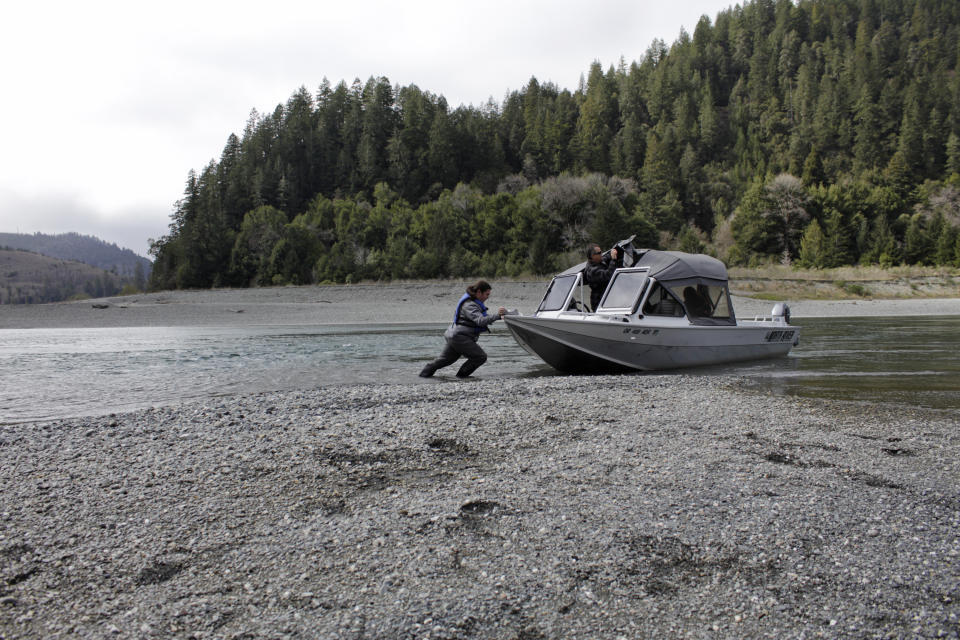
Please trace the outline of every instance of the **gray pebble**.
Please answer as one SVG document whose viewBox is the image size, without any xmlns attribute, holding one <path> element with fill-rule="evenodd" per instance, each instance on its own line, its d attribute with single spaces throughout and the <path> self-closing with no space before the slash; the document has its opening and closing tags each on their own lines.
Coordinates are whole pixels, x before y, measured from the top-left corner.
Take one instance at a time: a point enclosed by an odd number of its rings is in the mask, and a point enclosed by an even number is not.
<svg viewBox="0 0 960 640">
<path fill-rule="evenodd" d="M 469 384 L 349 386 L 224 398 L 120 415 L 0 427 L 0 637 L 78 637 L 334 637 L 529 638 L 958 637 L 960 570 L 960 441 L 955 414 L 762 395 L 727 376 L 640 375 L 477 380 Z M 892 456 L 875 446 L 892 438 L 913 456 Z"/>
</svg>

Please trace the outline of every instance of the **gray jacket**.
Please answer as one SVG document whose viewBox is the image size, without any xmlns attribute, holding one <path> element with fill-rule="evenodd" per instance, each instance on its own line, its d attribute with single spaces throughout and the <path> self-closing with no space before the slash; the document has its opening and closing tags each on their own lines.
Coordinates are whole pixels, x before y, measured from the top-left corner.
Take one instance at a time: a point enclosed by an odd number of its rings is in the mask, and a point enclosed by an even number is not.
<svg viewBox="0 0 960 640">
<path fill-rule="evenodd" d="M 488 327 L 500 318 L 497 313 L 484 313 L 485 308 L 479 301 L 469 298 L 461 303 L 456 323 L 450 325 L 444 334 L 447 339 L 456 336 L 465 336 L 477 340 L 483 331 L 489 331 Z"/>
</svg>

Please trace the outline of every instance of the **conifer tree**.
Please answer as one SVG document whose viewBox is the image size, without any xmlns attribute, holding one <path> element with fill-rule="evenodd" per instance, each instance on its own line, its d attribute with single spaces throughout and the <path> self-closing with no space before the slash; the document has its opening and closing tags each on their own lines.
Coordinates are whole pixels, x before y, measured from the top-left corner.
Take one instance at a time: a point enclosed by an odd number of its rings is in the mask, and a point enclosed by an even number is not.
<svg viewBox="0 0 960 640">
<path fill-rule="evenodd" d="M 829 211 L 823 228 L 823 232 L 827 243 L 826 254 L 823 266 L 829 268 L 855 263 L 856 258 L 853 252 L 853 241 L 849 227 L 845 222 L 843 214 L 838 210 Z"/>
<path fill-rule="evenodd" d="M 946 149 L 946 175 L 955 174 L 960 175 L 960 137 L 952 131 L 947 138 Z"/>
<path fill-rule="evenodd" d="M 588 83 L 581 107 L 573 143 L 575 151 L 576 166 L 579 170 L 609 173 L 610 167 L 610 145 L 617 127 L 616 123 L 617 111 L 615 104 L 615 88 L 612 78 L 605 75 L 599 62 L 594 62 L 591 66 Z"/>
<path fill-rule="evenodd" d="M 931 250 L 932 246 L 931 239 L 928 235 L 923 214 L 917 213 L 911 216 L 904 237 L 902 256 L 905 263 L 910 264 L 923 264 L 932 262 Z"/>
<path fill-rule="evenodd" d="M 801 239 L 798 262 L 801 266 L 809 268 L 822 268 L 830 266 L 828 240 L 825 236 L 817 220 L 813 219 L 806 228 Z"/>
</svg>

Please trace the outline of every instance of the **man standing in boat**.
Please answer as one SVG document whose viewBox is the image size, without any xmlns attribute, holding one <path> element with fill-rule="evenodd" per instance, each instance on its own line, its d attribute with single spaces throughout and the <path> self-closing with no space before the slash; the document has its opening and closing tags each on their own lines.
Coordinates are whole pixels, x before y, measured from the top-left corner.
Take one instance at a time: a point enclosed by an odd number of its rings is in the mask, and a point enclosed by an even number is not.
<svg viewBox="0 0 960 640">
<path fill-rule="evenodd" d="M 591 287 L 590 305 L 591 311 L 596 311 L 602 296 L 617 266 L 618 253 L 616 247 L 610 250 L 609 255 L 604 255 L 598 244 L 589 244 L 587 250 L 588 263 L 583 272 L 584 282 Z"/>
</svg>

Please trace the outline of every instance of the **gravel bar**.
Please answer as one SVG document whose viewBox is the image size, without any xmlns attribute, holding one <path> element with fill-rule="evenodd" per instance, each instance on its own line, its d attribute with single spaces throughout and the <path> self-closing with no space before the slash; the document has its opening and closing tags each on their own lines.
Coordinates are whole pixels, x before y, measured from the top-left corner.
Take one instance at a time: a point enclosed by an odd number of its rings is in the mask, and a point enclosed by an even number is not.
<svg viewBox="0 0 960 640">
<path fill-rule="evenodd" d="M 781 397 L 754 390 L 738 377 L 663 375 L 484 379 L 461 381 L 442 375 L 429 383 L 344 387 L 232 397 L 94 418 L 0 426 L 0 638 L 17 638 L 495 638 L 504 640 L 642 638 L 957 638 L 960 633 L 960 437 L 958 413 Z"/>
<path fill-rule="evenodd" d="M 85 328 L 199 326 L 291 325 L 385 323 L 447 323 L 458 300 L 468 283 L 457 281 L 426 282 L 170 291 L 38 305 L 0 305 L 0 329 Z M 789 300 L 793 318 L 826 317 L 960 315 L 960 296 L 940 298 L 850 300 Z M 533 314 L 547 289 L 548 282 L 494 282 L 488 306 L 514 308 L 525 314 Z M 738 318 L 745 319 L 770 314 L 775 302 L 734 295 L 733 305 Z"/>
</svg>

